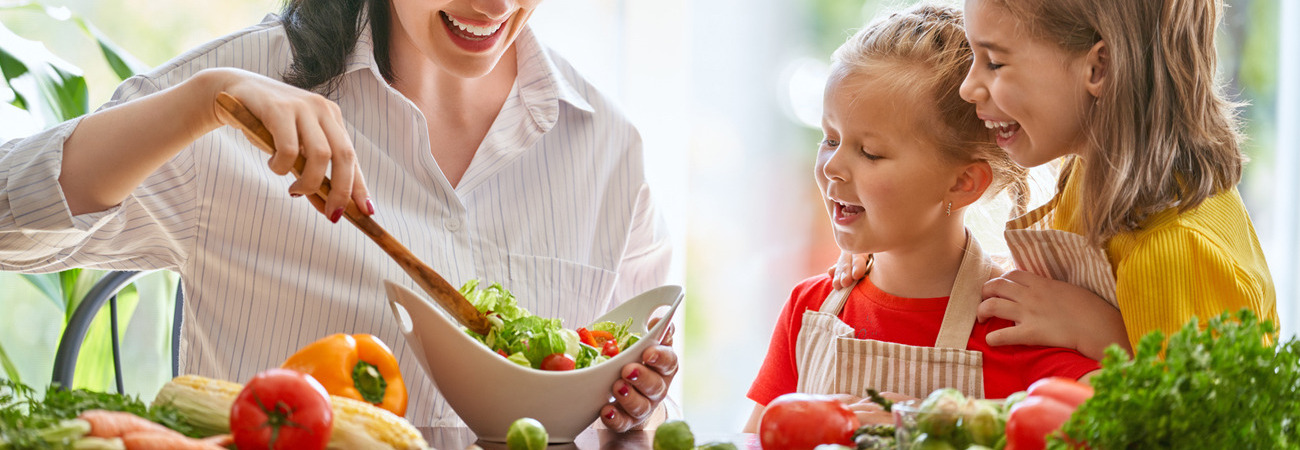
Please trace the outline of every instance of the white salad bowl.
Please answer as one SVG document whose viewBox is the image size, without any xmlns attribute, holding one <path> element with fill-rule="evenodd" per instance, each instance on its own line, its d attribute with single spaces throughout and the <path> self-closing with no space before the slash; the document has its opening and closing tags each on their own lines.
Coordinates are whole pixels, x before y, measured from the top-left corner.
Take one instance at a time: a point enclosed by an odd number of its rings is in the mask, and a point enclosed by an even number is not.
<svg viewBox="0 0 1300 450">
<path fill-rule="evenodd" d="M 468 335 L 453 318 L 424 295 L 398 284 L 386 280 L 385 284 L 392 311 L 407 341 L 426 372 L 449 404 L 480 440 L 504 443 L 509 425 L 519 418 L 530 417 L 540 421 L 548 432 L 550 443 L 568 443 L 597 420 L 601 408 L 612 399 L 611 390 L 625 364 L 638 362 L 644 350 L 660 341 L 684 295 L 681 286 L 661 286 L 634 297 L 596 320 L 622 323 L 632 317 L 631 331 L 641 336 L 640 340 L 614 357 L 590 367 L 568 371 L 544 371 L 518 365 L 504 358 Z M 646 328 L 651 314 L 666 305 L 668 313 L 652 328 Z M 585 324 L 562 324 L 567 328 L 575 329 Z"/>
</svg>

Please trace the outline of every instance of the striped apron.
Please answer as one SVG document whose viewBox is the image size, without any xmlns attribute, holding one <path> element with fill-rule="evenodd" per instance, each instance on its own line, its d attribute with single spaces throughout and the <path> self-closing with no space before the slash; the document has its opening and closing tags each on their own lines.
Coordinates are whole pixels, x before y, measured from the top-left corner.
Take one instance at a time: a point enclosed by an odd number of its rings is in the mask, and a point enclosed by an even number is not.
<svg viewBox="0 0 1300 450">
<path fill-rule="evenodd" d="M 797 338 L 795 353 L 798 376 L 797 392 L 821 394 L 847 394 L 867 398 L 867 388 L 923 398 L 935 390 L 946 387 L 956 388 L 968 397 L 983 398 L 982 353 L 966 349 L 976 318 L 976 311 L 984 283 L 1002 272 L 983 253 L 968 230 L 965 251 L 934 347 L 923 347 L 873 340 L 853 339 L 854 330 L 837 317 L 853 287 L 843 288 L 831 293 L 818 311 L 806 311 L 803 316 L 803 325 Z"/>
<path fill-rule="evenodd" d="M 1004 235 L 1017 269 L 1055 280 L 1061 281 L 1088 289 L 1118 309 L 1116 294 L 1116 280 L 1111 264 L 1102 249 L 1092 245 L 1081 235 L 1062 230 L 1050 229 L 1052 216 L 1060 199 L 1060 193 L 1046 204 L 1022 216 L 1008 222 Z"/>
</svg>

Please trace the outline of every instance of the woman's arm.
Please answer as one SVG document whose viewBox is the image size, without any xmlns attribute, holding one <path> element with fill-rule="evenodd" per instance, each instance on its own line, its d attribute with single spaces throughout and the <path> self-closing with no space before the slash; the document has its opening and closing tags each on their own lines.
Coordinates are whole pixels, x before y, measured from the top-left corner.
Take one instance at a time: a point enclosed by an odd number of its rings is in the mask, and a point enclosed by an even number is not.
<svg viewBox="0 0 1300 450">
<path fill-rule="evenodd" d="M 152 173 L 199 137 L 223 125 L 216 113 L 215 94 L 225 91 L 239 99 L 264 122 L 275 138 L 277 151 L 268 164 L 276 174 L 287 174 L 300 151 L 307 160 L 303 178 L 290 187 L 290 194 L 309 194 L 317 190 L 329 166 L 333 189 L 322 212 L 337 220 L 333 213 L 344 207 L 349 197 L 371 214 L 366 190 L 337 105 L 321 96 L 251 72 L 229 68 L 205 69 L 180 84 L 144 97 L 93 113 L 82 120 L 65 143 L 59 181 L 73 215 L 105 210 L 119 204 Z"/>
</svg>

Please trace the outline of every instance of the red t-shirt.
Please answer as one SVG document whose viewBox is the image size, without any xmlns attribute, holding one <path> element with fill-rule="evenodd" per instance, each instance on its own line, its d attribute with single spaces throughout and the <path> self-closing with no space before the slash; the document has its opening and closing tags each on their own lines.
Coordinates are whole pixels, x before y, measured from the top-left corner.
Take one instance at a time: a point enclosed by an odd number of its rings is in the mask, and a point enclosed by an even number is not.
<svg viewBox="0 0 1300 450">
<path fill-rule="evenodd" d="M 838 317 L 855 330 L 855 338 L 892 342 L 916 346 L 933 346 L 937 339 L 949 297 L 919 299 L 896 297 L 880 290 L 864 277 L 850 294 Z M 1073 350 L 1063 348 L 1019 345 L 991 347 L 984 340 L 988 332 L 1014 325 L 1011 321 L 994 318 L 974 325 L 967 349 L 983 353 L 983 378 L 986 398 L 998 399 L 1027 388 L 1031 383 L 1043 377 L 1058 376 L 1074 379 L 1099 368 L 1099 363 Z M 795 357 L 796 342 L 802 326 L 803 313 L 808 310 L 817 311 L 832 290 L 830 278 L 825 274 L 805 280 L 795 287 L 776 324 L 766 358 L 748 393 L 749 398 L 764 406 L 781 394 L 795 392 L 797 385 Z"/>
</svg>

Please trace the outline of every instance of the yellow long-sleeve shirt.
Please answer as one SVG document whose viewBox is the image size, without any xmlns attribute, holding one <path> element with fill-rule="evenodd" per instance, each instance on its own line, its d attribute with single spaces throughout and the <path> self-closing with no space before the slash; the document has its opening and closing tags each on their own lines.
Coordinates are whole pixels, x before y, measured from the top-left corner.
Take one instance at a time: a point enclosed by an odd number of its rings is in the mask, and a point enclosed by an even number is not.
<svg viewBox="0 0 1300 450">
<path fill-rule="evenodd" d="M 1205 327 L 1208 318 L 1248 308 L 1261 318 L 1278 322 L 1274 285 L 1261 247 L 1238 190 L 1234 187 L 1211 197 L 1194 209 L 1181 213 L 1173 208 L 1151 215 L 1135 231 L 1118 234 L 1106 243 L 1105 252 L 1115 273 L 1117 299 L 1130 343 L 1135 349 L 1141 337 L 1153 330 L 1162 330 L 1167 337 L 1196 316 Z M 1072 177 L 1062 192 L 1051 225 L 1055 229 L 1076 232 L 1078 228 L 1071 223 L 1079 204 L 1078 177 Z"/>
</svg>

